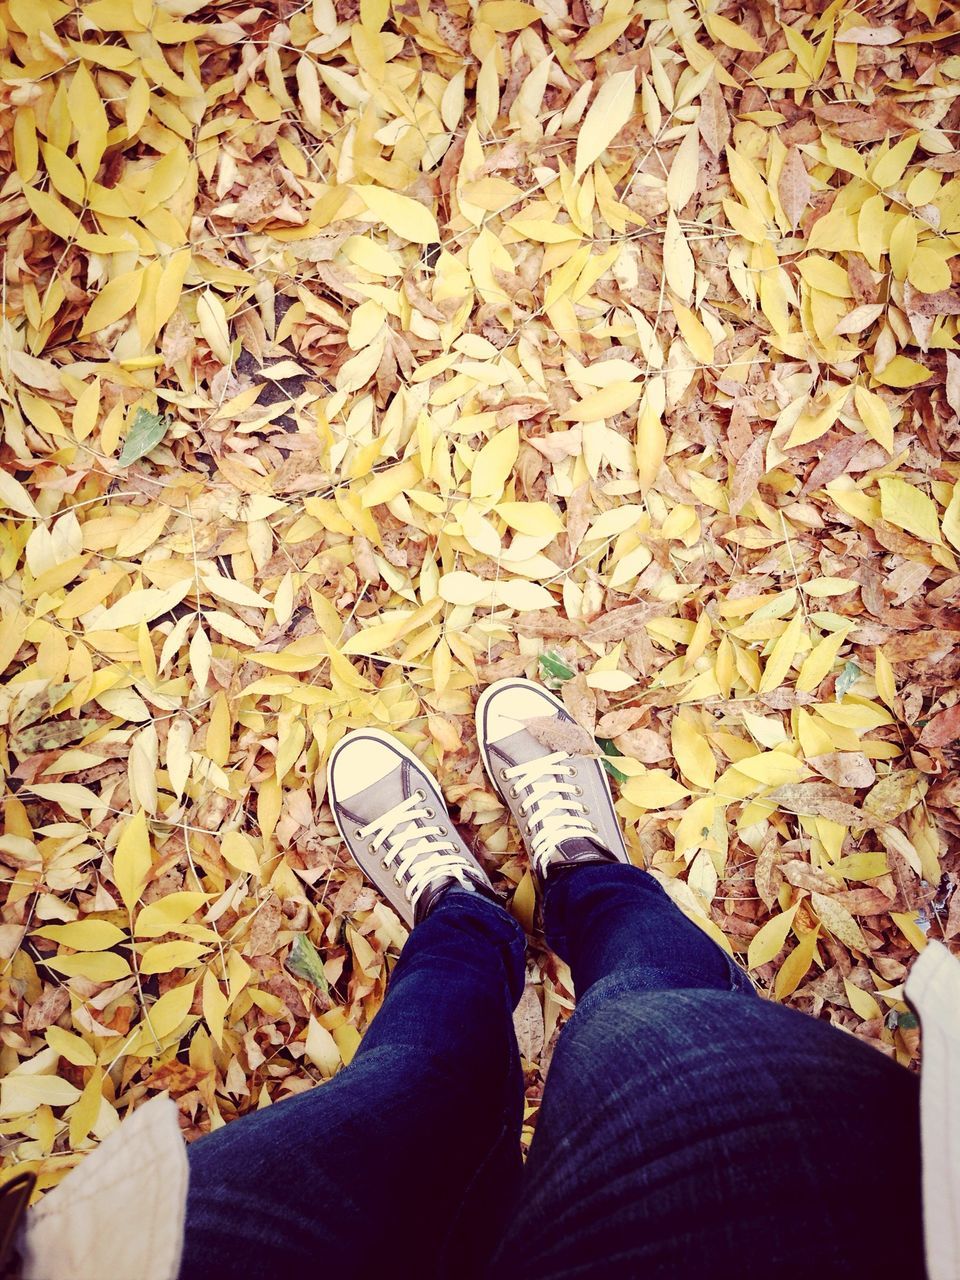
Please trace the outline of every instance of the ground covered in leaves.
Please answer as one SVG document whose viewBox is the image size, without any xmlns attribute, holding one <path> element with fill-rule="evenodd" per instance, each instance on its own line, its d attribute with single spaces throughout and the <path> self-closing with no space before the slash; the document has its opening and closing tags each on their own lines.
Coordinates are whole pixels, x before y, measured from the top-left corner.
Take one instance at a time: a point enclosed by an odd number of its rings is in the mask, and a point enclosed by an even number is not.
<svg viewBox="0 0 960 1280">
<path fill-rule="evenodd" d="M 345 858 L 324 801 L 324 760 L 347 727 L 372 723 L 396 732 L 437 770 L 462 832 L 532 928 L 537 904 L 517 839 L 481 774 L 471 716 L 480 685 L 522 671 L 556 687 L 613 774 L 631 849 L 695 919 L 747 964 L 763 989 L 912 1063 L 919 1041 L 901 981 L 925 939 L 960 933 L 956 757 L 960 566 L 960 288 L 960 22 L 945 0 L 879 4 L 662 0 L 319 0 L 253 5 L 175 0 L 0 0 L 0 236 L 3 242 L 0 483 L 0 759 L 4 780 L 0 1133 L 7 1165 L 35 1167 L 48 1187 L 149 1094 L 169 1089 L 191 1137 L 315 1084 L 348 1062 L 378 1005 L 405 930 Z M 573 1003 L 568 972 L 535 942 L 519 1023 L 533 1119 L 557 1028 Z"/>
</svg>

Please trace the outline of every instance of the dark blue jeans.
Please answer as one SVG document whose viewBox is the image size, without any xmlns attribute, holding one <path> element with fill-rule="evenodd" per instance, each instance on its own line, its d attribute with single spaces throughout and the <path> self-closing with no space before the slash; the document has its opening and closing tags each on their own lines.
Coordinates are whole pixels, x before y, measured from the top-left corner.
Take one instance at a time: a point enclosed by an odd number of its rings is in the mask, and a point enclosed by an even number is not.
<svg viewBox="0 0 960 1280">
<path fill-rule="evenodd" d="M 182 1280 L 436 1277 L 699 1277 L 922 1276 L 918 1086 L 914 1076 L 844 1033 L 755 996 L 741 971 L 638 869 L 616 864 L 563 871 L 547 892 L 544 910 L 548 942 L 571 966 L 579 1003 L 554 1053 L 530 1158 L 520 1170 L 522 1078 L 511 1016 L 524 982 L 524 934 L 508 914 L 478 895 L 452 890 L 413 932 L 393 973 L 389 993 L 351 1065 L 324 1086 L 239 1120 L 193 1144 Z"/>
</svg>

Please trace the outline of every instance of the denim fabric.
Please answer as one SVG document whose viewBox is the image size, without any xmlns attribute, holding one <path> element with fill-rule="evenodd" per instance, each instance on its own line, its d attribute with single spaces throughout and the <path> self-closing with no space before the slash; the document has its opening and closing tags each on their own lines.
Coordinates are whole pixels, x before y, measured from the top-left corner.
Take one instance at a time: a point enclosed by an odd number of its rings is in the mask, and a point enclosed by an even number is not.
<svg viewBox="0 0 960 1280">
<path fill-rule="evenodd" d="M 605 1280 L 632 1277 L 789 1277 L 871 1275 L 923 1276 L 918 1081 L 879 1053 L 824 1023 L 753 996 L 748 978 L 704 933 L 679 913 L 650 875 L 620 865 L 577 869 L 559 877 L 546 892 L 545 921 L 549 943 L 570 965 L 579 1002 L 553 1057 L 535 1137 L 511 1222 L 488 1274 L 499 1278 Z M 885 1225 L 874 1222 L 880 1200 L 891 1212 Z"/>
<path fill-rule="evenodd" d="M 634 867 L 619 863 L 574 867 L 561 872 L 545 891 L 544 920 L 547 944 L 570 965 L 581 1012 L 588 992 L 593 1002 L 623 991 L 705 988 L 752 993 L 753 987 L 745 972 L 696 925 L 683 916 L 653 877 Z"/>
<path fill-rule="evenodd" d="M 520 1072 L 510 1015 L 523 983 L 523 938 L 515 922 L 492 903 L 469 893 L 451 892 L 411 935 L 391 980 L 390 992 L 350 1067 L 322 1087 L 234 1123 L 193 1145 L 183 1277 L 468 1277 L 483 1271 L 496 1278 L 743 1277 L 923 1276 L 917 1078 L 843 1032 L 754 996 L 746 977 L 707 936 L 680 913 L 650 876 L 634 867 L 596 865 L 562 871 L 547 891 L 544 909 L 547 940 L 570 965 L 579 1001 L 553 1056 L 530 1158 L 519 1177 Z"/>
<path fill-rule="evenodd" d="M 495 1245 L 503 1218 L 515 1198 L 521 1167 L 519 1140 L 523 1100 L 522 1076 L 511 1015 L 523 989 L 525 938 L 513 917 L 478 894 L 454 890 L 414 929 L 391 976 L 389 992 L 351 1064 L 326 1084 L 232 1123 L 192 1144 L 182 1280 L 311 1280 L 315 1277 L 428 1277 L 441 1271 L 468 1277 Z"/>
</svg>

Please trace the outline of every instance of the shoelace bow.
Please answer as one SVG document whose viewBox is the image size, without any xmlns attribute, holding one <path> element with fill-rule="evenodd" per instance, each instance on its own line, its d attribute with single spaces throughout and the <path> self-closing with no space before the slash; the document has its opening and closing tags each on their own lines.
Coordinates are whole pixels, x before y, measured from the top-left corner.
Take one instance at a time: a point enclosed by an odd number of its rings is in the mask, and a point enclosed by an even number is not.
<svg viewBox="0 0 960 1280">
<path fill-rule="evenodd" d="M 555 855 L 559 844 L 568 839 L 595 836 L 598 828 L 584 816 L 588 810 L 580 799 L 583 791 L 571 780 L 577 773 L 568 763 L 569 757 L 565 752 L 555 752 L 537 759 L 501 770 L 501 778 L 512 783 L 512 796 L 523 798 L 519 806 L 520 813 L 527 821 L 527 834 L 531 844 L 531 855 L 537 870 L 542 872 Z"/>
<path fill-rule="evenodd" d="M 414 907 L 423 891 L 440 876 L 451 877 L 463 884 L 474 878 L 476 873 L 452 840 L 443 838 L 449 835 L 448 827 L 440 825 L 416 825 L 421 821 L 436 817 L 435 810 L 426 803 L 426 792 L 420 789 L 365 826 L 356 829 L 356 838 L 368 843 L 371 852 L 380 852 L 384 866 L 393 870 L 395 878 Z"/>
</svg>

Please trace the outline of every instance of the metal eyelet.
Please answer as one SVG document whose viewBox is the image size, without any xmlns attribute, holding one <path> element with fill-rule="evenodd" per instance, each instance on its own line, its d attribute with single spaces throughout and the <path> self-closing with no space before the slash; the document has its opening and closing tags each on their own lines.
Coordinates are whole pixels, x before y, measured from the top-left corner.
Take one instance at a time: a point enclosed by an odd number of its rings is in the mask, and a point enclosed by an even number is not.
<svg viewBox="0 0 960 1280">
<path fill-rule="evenodd" d="M 590 827 L 593 834 L 599 834 L 599 829 L 597 825 L 591 822 Z"/>
<path fill-rule="evenodd" d="M 573 788 L 574 794 L 581 797 L 585 794 L 583 788 L 578 785 Z"/>
<path fill-rule="evenodd" d="M 505 781 L 507 776 L 507 772 L 505 768 L 500 768 L 499 773 L 500 779 Z"/>
<path fill-rule="evenodd" d="M 436 811 L 432 808 L 426 808 L 425 813 L 426 817 L 432 819 L 436 817 Z"/>
<path fill-rule="evenodd" d="M 368 848 L 368 852 L 372 854 L 376 852 L 375 848 L 373 843 L 369 843 L 367 847 Z"/>
<path fill-rule="evenodd" d="M 362 840 L 363 834 L 361 829 L 356 829 L 355 834 L 355 838 Z"/>
<path fill-rule="evenodd" d="M 426 794 L 424 790 L 418 788 L 414 793 L 414 797 L 419 800 L 424 801 L 426 800 Z"/>
<path fill-rule="evenodd" d="M 571 766 L 567 768 L 567 773 L 569 777 L 573 777 L 577 776 L 577 771 L 575 767 Z"/>
<path fill-rule="evenodd" d="M 517 787 L 513 785 L 510 789 L 509 793 L 511 797 L 515 798 L 519 795 L 519 791 Z"/>
</svg>

